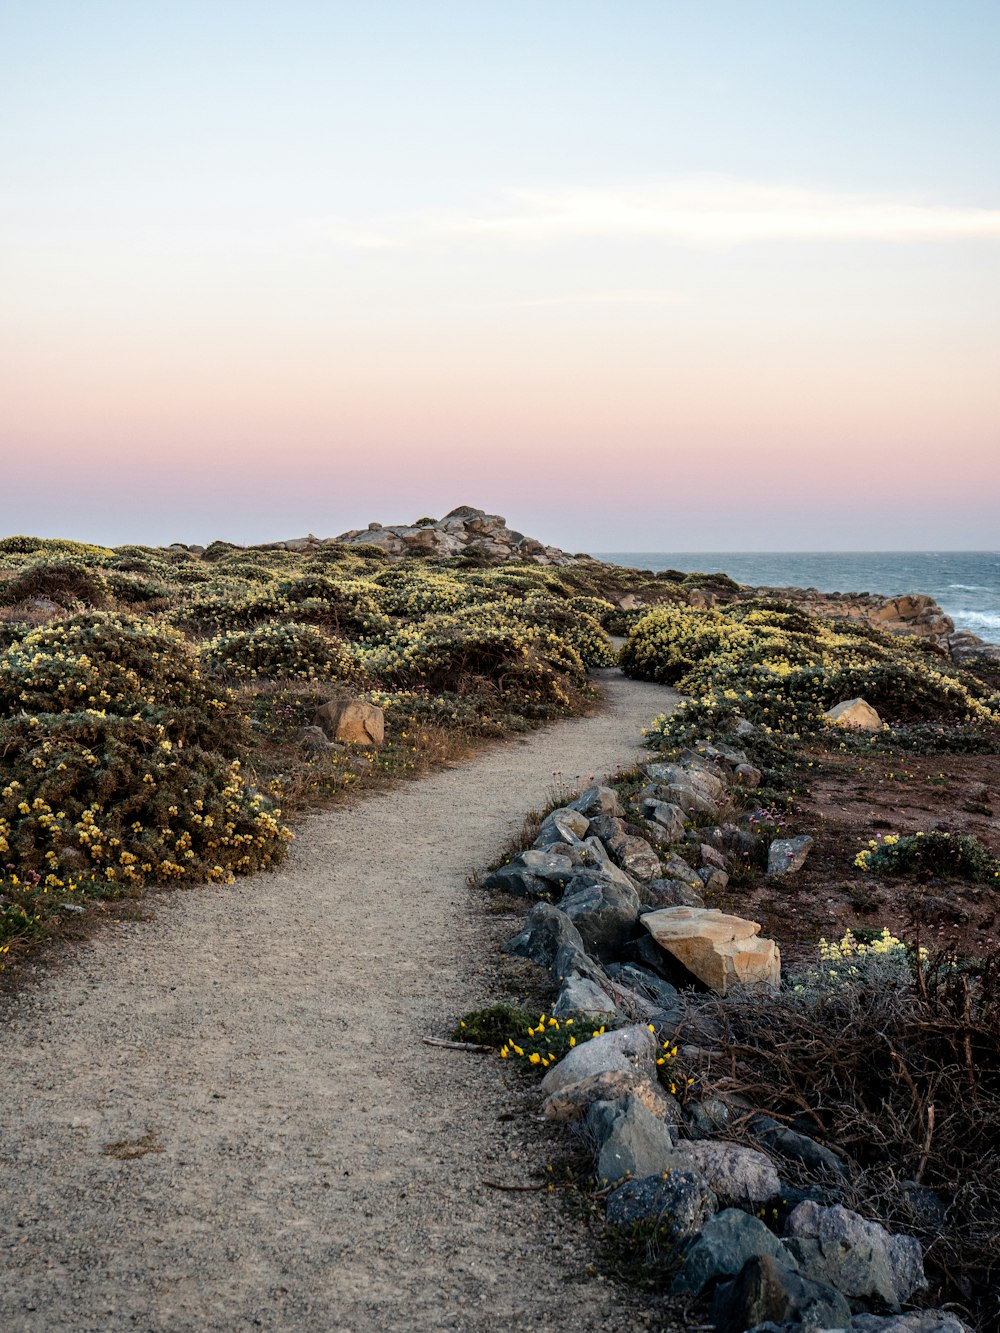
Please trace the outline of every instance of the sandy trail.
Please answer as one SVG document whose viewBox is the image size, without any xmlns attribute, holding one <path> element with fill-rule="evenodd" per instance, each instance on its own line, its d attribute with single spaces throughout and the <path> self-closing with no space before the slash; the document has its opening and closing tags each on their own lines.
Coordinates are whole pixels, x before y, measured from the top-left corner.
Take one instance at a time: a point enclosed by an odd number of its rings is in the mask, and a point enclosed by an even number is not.
<svg viewBox="0 0 1000 1333">
<path fill-rule="evenodd" d="M 620 1300 L 602 1283 L 580 1281 L 572 1223 L 549 1197 L 484 1190 L 482 1179 L 525 1180 L 529 1169 L 518 1124 L 498 1121 L 505 1068 L 493 1059 L 428 1048 L 420 1042 L 467 1009 L 492 1000 L 487 979 L 499 926 L 465 884 L 470 871 L 487 863 L 554 786 L 633 763 L 643 727 L 676 696 L 607 671 L 608 710 L 496 747 L 466 764 L 307 822 L 281 870 L 225 888 L 196 889 L 156 900 L 156 919 L 111 927 L 17 1001 L 0 1037 L 0 1330 L 153 1330 L 617 1329 L 631 1326 Z M 145 1138 L 150 1152 L 126 1161 L 107 1154 L 108 1144 Z"/>
</svg>

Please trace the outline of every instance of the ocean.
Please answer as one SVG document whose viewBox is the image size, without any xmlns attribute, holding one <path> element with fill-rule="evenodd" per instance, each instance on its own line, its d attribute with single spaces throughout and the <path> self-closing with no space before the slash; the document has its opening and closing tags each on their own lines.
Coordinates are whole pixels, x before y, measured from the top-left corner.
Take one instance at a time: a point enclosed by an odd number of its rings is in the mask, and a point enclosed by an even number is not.
<svg viewBox="0 0 1000 1333">
<path fill-rule="evenodd" d="M 868 592 L 890 596 L 906 593 L 928 593 L 953 620 L 957 628 L 971 631 L 987 642 L 1000 643 L 1000 552 L 941 552 L 838 552 L 734 553 L 728 552 L 666 553 L 656 552 L 594 553 L 595 558 L 614 564 L 654 570 L 673 568 L 686 572 L 724 572 L 740 583 L 761 586 L 814 588 L 826 592 Z"/>
</svg>

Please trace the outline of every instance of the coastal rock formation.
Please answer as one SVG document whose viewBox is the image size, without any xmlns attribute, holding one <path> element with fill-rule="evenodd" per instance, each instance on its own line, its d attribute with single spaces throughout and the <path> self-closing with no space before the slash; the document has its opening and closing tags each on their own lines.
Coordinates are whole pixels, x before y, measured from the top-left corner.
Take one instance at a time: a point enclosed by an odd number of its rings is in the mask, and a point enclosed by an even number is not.
<svg viewBox="0 0 1000 1333">
<path fill-rule="evenodd" d="M 517 559 L 527 559 L 539 564 L 568 565 L 590 557 L 569 554 L 553 546 L 548 546 L 508 527 L 504 518 L 464 504 L 452 510 L 441 520 L 423 519 L 412 525 L 393 525 L 369 524 L 367 529 L 349 530 L 333 540 L 346 545 L 374 545 L 391 556 L 423 555 L 445 557 L 462 555 L 479 559 L 485 564 L 498 564 Z M 285 543 L 294 549 L 296 544 Z"/>
</svg>

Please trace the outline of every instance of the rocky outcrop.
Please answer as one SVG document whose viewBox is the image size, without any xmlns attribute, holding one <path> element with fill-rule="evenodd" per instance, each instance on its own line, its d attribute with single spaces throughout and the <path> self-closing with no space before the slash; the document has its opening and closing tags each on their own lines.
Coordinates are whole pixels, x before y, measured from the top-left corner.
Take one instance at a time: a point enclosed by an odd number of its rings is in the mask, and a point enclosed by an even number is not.
<svg viewBox="0 0 1000 1333">
<path fill-rule="evenodd" d="M 372 523 L 365 529 L 350 530 L 331 540 L 346 545 L 373 545 L 393 556 L 471 557 L 485 564 L 498 564 L 520 559 L 540 564 L 567 565 L 591 558 L 583 555 L 572 555 L 510 529 L 502 516 L 488 514 L 482 510 L 464 505 L 450 511 L 442 520 L 421 520 L 411 525 L 388 525 Z M 307 549 L 289 541 L 283 545 L 291 549 Z"/>
</svg>

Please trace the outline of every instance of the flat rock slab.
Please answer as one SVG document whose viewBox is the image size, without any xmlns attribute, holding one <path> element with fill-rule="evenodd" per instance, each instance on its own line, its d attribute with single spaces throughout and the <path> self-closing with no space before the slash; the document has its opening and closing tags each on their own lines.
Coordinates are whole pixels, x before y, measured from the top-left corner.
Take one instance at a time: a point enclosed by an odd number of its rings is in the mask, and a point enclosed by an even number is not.
<svg viewBox="0 0 1000 1333">
<path fill-rule="evenodd" d="M 724 996 L 733 984 L 777 986 L 780 982 L 780 953 L 774 941 L 759 937 L 760 923 L 722 913 L 719 909 L 680 906 L 659 909 L 642 915 L 641 921 L 656 943 L 672 955 L 709 988 Z"/>
</svg>

